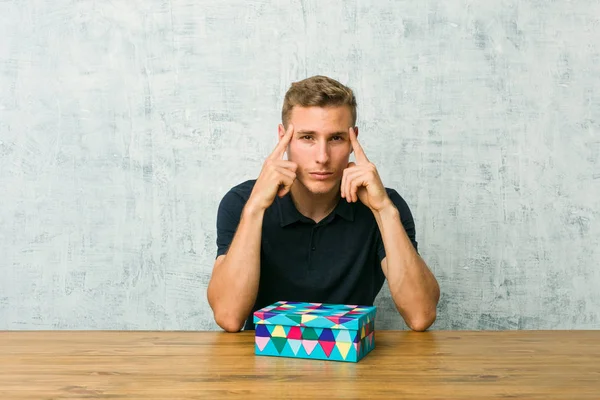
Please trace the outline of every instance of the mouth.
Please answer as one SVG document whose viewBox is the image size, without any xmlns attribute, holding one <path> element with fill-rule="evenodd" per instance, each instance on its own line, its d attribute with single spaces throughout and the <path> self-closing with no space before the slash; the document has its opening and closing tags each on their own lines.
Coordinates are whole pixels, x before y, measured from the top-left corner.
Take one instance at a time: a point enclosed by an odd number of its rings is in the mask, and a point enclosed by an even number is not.
<svg viewBox="0 0 600 400">
<path fill-rule="evenodd" d="M 325 180 L 333 176 L 333 173 L 331 172 L 317 171 L 315 172 L 311 172 L 310 175 L 312 177 L 315 179 L 320 180 Z"/>
</svg>

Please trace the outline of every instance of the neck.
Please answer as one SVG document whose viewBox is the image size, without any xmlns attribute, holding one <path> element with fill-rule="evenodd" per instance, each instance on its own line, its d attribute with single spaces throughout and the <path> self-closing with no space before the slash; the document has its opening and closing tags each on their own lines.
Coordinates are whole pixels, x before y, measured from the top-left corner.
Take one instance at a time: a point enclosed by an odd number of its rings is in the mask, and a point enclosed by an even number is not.
<svg viewBox="0 0 600 400">
<path fill-rule="evenodd" d="M 307 190 L 305 186 L 298 182 L 295 182 L 291 188 L 291 198 L 297 210 L 304 216 L 313 220 L 318 223 L 333 211 L 340 200 L 339 186 L 336 186 L 336 190 L 327 193 L 319 194 L 314 194 Z"/>
</svg>

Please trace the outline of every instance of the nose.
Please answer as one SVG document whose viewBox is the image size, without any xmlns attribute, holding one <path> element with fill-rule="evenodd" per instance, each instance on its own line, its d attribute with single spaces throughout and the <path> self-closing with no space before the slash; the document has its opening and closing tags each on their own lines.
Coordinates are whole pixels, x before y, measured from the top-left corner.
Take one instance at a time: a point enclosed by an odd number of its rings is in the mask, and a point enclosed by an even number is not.
<svg viewBox="0 0 600 400">
<path fill-rule="evenodd" d="M 316 158 L 317 163 L 322 164 L 326 164 L 329 160 L 329 147 L 327 141 L 320 141 L 318 145 L 317 153 Z"/>
</svg>

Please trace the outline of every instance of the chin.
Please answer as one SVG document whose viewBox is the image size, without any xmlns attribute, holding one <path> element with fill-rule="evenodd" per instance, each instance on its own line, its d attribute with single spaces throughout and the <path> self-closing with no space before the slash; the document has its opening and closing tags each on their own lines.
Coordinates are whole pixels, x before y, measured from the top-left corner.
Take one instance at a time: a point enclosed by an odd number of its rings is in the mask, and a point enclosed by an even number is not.
<svg viewBox="0 0 600 400">
<path fill-rule="evenodd" d="M 332 181 L 326 182 L 311 181 L 307 182 L 306 181 L 301 184 L 312 194 L 319 195 L 328 194 L 335 190 L 339 187 L 339 182 Z"/>
</svg>

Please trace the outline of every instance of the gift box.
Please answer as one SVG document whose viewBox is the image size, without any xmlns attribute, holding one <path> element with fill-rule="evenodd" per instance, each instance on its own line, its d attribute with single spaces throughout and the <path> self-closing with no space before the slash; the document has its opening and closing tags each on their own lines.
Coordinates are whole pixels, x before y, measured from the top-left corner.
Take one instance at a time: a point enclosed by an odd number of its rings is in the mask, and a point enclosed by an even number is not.
<svg viewBox="0 0 600 400">
<path fill-rule="evenodd" d="M 273 356 L 327 360 L 351 362 L 357 362 L 375 348 L 374 325 L 377 307 L 372 306 L 314 303 L 280 301 L 254 312 L 253 319 L 255 326 L 255 355 Z"/>
</svg>

